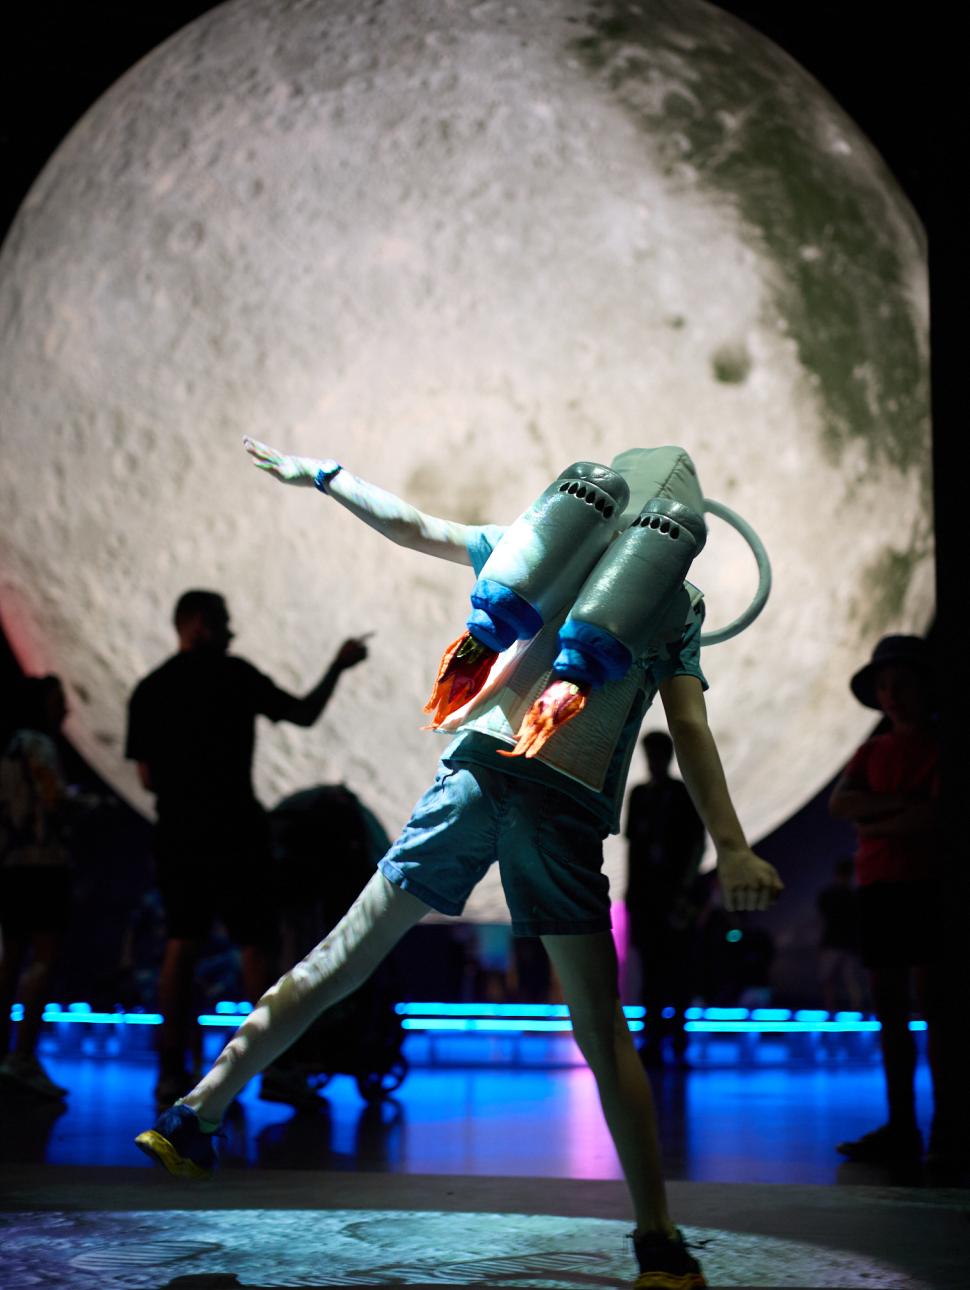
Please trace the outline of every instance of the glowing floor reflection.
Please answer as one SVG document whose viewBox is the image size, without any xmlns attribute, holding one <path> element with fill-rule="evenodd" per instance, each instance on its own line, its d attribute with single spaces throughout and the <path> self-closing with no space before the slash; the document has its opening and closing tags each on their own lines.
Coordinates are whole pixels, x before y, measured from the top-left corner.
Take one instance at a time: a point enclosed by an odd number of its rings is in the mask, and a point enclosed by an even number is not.
<svg viewBox="0 0 970 1290">
<path fill-rule="evenodd" d="M 631 1263 L 626 1235 L 629 1225 L 612 1220 L 520 1214 L 408 1212 L 377 1210 L 238 1210 L 226 1211 L 185 1210 L 163 1212 L 10 1214 L 2 1217 L 5 1290 L 31 1290 L 38 1285 L 69 1285 L 75 1290 L 103 1290 L 104 1284 L 130 1289 L 219 1284 L 267 1287 L 414 1285 L 519 1286 L 558 1288 L 629 1286 Z M 704 1269 L 712 1286 L 880 1288 L 884 1290 L 929 1290 L 929 1286 L 883 1261 L 819 1245 L 712 1229 L 690 1228 L 684 1232 L 689 1242 L 703 1242 Z"/>
<path fill-rule="evenodd" d="M 325 1089 L 318 1110 L 297 1114 L 291 1107 L 259 1101 L 257 1082 L 249 1086 L 228 1118 L 224 1162 L 226 1168 L 364 1170 L 403 1173 L 616 1179 L 621 1173 L 603 1122 L 593 1079 L 585 1068 L 498 1070 L 413 1070 L 393 1101 L 371 1108 L 363 1103 L 351 1078 L 338 1075 Z M 840 1166 L 834 1143 L 865 1133 L 883 1118 L 884 1096 L 880 1071 L 870 1068 L 827 1070 L 801 1069 L 669 1072 L 652 1075 L 668 1177 L 695 1181 L 832 1183 Z M 150 1167 L 130 1141 L 154 1119 L 152 1091 L 155 1076 L 152 1065 L 99 1058 L 44 1058 L 53 1078 L 71 1089 L 66 1108 L 0 1099 L 0 1162 Z M 916 1080 L 922 1123 L 926 1131 L 931 1108 L 927 1070 L 921 1066 Z"/>
</svg>

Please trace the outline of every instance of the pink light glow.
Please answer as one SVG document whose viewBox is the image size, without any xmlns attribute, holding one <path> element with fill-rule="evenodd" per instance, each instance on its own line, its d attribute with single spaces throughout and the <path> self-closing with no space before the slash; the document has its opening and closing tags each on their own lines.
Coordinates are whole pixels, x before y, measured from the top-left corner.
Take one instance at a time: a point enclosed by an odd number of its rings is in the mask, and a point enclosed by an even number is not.
<svg viewBox="0 0 970 1290">
<path fill-rule="evenodd" d="M 627 957 L 628 945 L 628 916 L 624 901 L 613 901 L 611 908 L 611 916 L 612 932 L 618 960 L 618 977 L 621 1000 L 627 1001 L 626 986 Z"/>
</svg>

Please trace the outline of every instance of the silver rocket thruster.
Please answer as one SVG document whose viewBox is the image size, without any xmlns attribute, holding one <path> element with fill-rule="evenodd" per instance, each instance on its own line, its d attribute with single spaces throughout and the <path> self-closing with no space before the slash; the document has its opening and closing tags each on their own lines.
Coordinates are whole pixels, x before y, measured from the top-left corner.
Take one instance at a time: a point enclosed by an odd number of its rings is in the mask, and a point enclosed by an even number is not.
<svg viewBox="0 0 970 1290">
<path fill-rule="evenodd" d="M 602 556 L 581 589 L 559 634 L 560 651 L 552 667 L 557 677 L 591 689 L 624 676 L 634 661 L 654 646 L 680 637 L 691 603 L 683 582 L 691 564 L 705 544 L 707 533 L 703 517 L 682 503 L 660 497 L 652 499 Z"/>
</svg>

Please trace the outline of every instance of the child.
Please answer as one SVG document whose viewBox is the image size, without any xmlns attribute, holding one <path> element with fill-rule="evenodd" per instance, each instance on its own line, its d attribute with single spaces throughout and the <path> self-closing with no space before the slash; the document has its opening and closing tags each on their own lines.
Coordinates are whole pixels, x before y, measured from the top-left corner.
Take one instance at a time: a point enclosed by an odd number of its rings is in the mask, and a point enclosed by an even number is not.
<svg viewBox="0 0 970 1290">
<path fill-rule="evenodd" d="M 540 936 L 562 982 L 577 1042 L 594 1073 L 606 1120 L 631 1192 L 638 1227 L 632 1237 L 641 1272 L 636 1286 L 688 1290 L 706 1282 L 667 1213 L 652 1095 L 619 1002 L 607 880 L 601 873 L 603 836 L 617 829 L 619 803 L 643 713 L 659 689 L 685 780 L 717 848 L 720 878 L 729 909 L 766 909 L 782 888 L 776 871 L 750 851 L 734 811 L 705 713 L 699 645 L 703 605 L 698 593 L 679 639 L 664 654 L 637 660 L 625 718 L 610 728 L 594 698 L 572 725 L 574 747 L 580 730 L 607 769 L 601 785 L 585 783 L 581 763 L 563 771 L 542 757 L 501 757 L 515 741 L 515 731 L 502 731 L 493 697 L 481 697 L 444 754 L 434 783 L 348 914 L 327 938 L 268 991 L 198 1086 L 136 1141 L 175 1174 L 208 1177 L 215 1163 L 211 1137 L 232 1098 L 321 1012 L 361 984 L 405 931 L 431 909 L 456 915 L 492 860 L 498 860 L 515 934 Z M 480 570 L 503 533 L 502 528 L 466 526 L 428 516 L 329 461 L 288 456 L 252 440 L 244 442 L 256 465 L 285 484 L 319 488 L 358 518 L 400 545 Z M 614 469 L 628 481 L 633 515 L 655 493 L 643 481 L 650 450 L 633 450 L 614 460 Z M 536 671 L 537 652 L 551 649 L 545 628 L 527 648 L 511 647 L 501 683 L 515 690 L 517 674 Z M 672 452 L 670 480 L 694 471 L 688 457 L 675 448 Z"/>
<path fill-rule="evenodd" d="M 916 1163 L 922 1155 L 922 1142 L 916 1120 L 914 1093 L 915 1045 L 909 1028 L 911 979 L 929 1031 L 929 1057 L 934 1086 L 935 1114 L 930 1145 L 931 1155 L 944 1155 L 949 1135 L 944 1124 L 944 1060 L 941 1031 L 940 913 L 942 906 L 942 839 L 939 820 L 939 742 L 934 721 L 932 663 L 927 642 L 915 636 L 893 635 L 879 641 L 868 664 L 852 677 L 851 690 L 860 703 L 883 712 L 890 727 L 859 747 L 834 789 L 829 808 L 834 817 L 854 822 L 859 839 L 855 860 L 862 957 L 870 973 L 871 993 L 879 1022 L 889 1115 L 887 1124 L 837 1148 L 849 1160 L 894 1165 Z"/>
</svg>

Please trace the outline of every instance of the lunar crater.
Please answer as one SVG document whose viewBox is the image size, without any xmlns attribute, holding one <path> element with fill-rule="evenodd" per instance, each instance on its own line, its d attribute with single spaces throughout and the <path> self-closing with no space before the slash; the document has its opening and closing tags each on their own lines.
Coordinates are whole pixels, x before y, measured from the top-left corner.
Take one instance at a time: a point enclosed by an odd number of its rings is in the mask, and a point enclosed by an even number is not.
<svg viewBox="0 0 970 1290">
<path fill-rule="evenodd" d="M 711 369 L 715 380 L 721 384 L 740 385 L 746 381 L 751 372 L 753 359 L 745 342 L 732 342 L 720 346 L 711 356 Z"/>
</svg>

